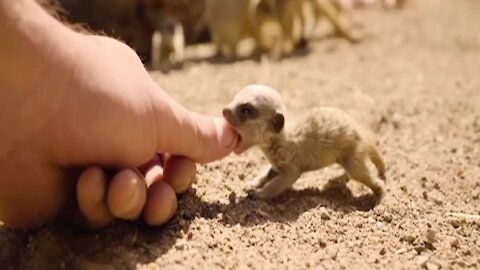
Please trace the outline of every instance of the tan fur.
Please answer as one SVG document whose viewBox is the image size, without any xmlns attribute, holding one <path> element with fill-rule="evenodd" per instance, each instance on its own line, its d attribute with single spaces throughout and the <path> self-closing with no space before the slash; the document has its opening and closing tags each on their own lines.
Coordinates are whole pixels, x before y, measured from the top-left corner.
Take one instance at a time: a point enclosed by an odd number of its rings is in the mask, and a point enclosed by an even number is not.
<svg viewBox="0 0 480 270">
<path fill-rule="evenodd" d="M 156 18 L 172 18 L 181 23 L 185 36 L 185 44 L 195 44 L 199 42 L 205 41 L 203 35 L 208 28 L 204 20 L 205 0 L 137 0 L 141 5 L 142 9 L 146 11 L 145 16 L 150 27 L 152 27 L 156 24 L 155 20 L 152 20 L 148 14 L 153 12 L 157 14 Z"/>
<path fill-rule="evenodd" d="M 302 41 L 308 41 L 312 36 L 319 19 L 325 18 L 330 22 L 337 35 L 353 43 L 358 42 L 362 39 L 352 33 L 342 19 L 346 13 L 342 6 L 335 0 L 274 0 L 276 16 L 278 17 L 282 27 L 283 41 L 283 49 L 285 54 L 291 53 L 296 46 Z"/>
<path fill-rule="evenodd" d="M 159 69 L 164 72 L 168 71 L 173 67 L 183 64 L 184 58 L 184 52 L 185 42 L 183 28 L 181 24 L 174 19 L 166 18 L 161 18 L 158 26 L 152 37 L 152 47 L 151 60 L 153 69 Z"/>
<path fill-rule="evenodd" d="M 239 154 L 255 145 L 259 146 L 262 151 L 272 165 L 249 184 L 253 191 L 254 196 L 265 199 L 274 198 L 293 185 L 303 173 L 320 169 L 336 163 L 341 165 L 346 171 L 349 177 L 369 187 L 380 200 L 384 196 L 383 184 L 369 172 L 366 162 L 369 158 L 377 168 L 379 177 L 385 180 L 385 167 L 383 159 L 375 147 L 371 134 L 357 123 L 348 115 L 342 111 L 331 107 L 321 107 L 310 110 L 302 117 L 293 129 L 286 131 L 284 127 L 279 131 L 278 119 L 284 119 L 284 108 L 279 95 L 276 91 L 268 87 L 260 85 L 252 85 L 245 88 L 236 95 L 234 99 L 223 111 L 225 119 L 237 130 L 241 137 L 240 142 L 235 152 Z M 249 108 L 247 113 L 245 108 Z M 244 116 L 249 115 L 253 117 Z"/>
<path fill-rule="evenodd" d="M 361 37 L 356 35 L 350 30 L 347 27 L 341 20 L 341 16 L 345 14 L 344 10 L 340 3 L 335 0 L 308 0 L 312 2 L 313 8 L 317 19 L 323 17 L 325 17 L 332 25 L 337 35 L 347 40 L 352 43 L 356 43 L 361 41 Z"/>
<path fill-rule="evenodd" d="M 297 0 L 293 1 L 289 0 L 275 0 L 277 16 L 278 16 L 281 23 L 282 28 L 283 40 L 283 47 L 284 53 L 288 54 L 292 52 L 296 45 L 300 42 L 303 37 L 303 33 L 306 26 L 305 24 L 307 19 L 306 15 L 304 11 L 305 6 L 309 4 L 309 0 Z"/>
<path fill-rule="evenodd" d="M 207 0 L 205 13 L 207 22 L 210 30 L 213 42 L 219 54 L 228 58 L 233 59 L 237 57 L 237 47 L 240 41 L 246 38 L 253 38 L 256 46 L 256 51 L 260 53 L 267 53 L 273 58 L 279 58 L 281 51 L 281 31 L 278 21 L 272 12 L 262 9 L 271 7 L 270 0 Z"/>
</svg>

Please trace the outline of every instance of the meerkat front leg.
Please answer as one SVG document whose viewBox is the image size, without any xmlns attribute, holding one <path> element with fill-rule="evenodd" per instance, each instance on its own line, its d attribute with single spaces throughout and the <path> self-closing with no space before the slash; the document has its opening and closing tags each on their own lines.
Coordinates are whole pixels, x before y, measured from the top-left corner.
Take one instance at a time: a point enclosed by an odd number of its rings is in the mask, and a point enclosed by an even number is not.
<svg viewBox="0 0 480 270">
<path fill-rule="evenodd" d="M 269 165 L 263 169 L 257 177 L 256 177 L 252 180 L 248 182 L 247 181 L 246 188 L 248 190 L 253 190 L 258 189 L 264 186 L 267 182 L 271 180 L 276 176 L 278 175 L 278 172 L 270 165 Z"/>
<path fill-rule="evenodd" d="M 256 198 L 265 199 L 271 199 L 278 196 L 283 192 L 291 187 L 301 175 L 298 169 L 292 168 L 287 169 L 279 171 L 277 175 L 272 179 L 266 183 L 260 188 L 255 190 L 254 192 L 250 193 L 250 195 Z"/>
<path fill-rule="evenodd" d="M 177 22 L 176 21 L 173 39 L 172 43 L 173 43 L 174 54 L 173 56 L 174 58 L 173 63 L 176 65 L 183 65 L 183 63 L 185 59 L 185 51 L 184 53 L 185 47 L 185 39 L 183 27 L 181 23 Z"/>
</svg>

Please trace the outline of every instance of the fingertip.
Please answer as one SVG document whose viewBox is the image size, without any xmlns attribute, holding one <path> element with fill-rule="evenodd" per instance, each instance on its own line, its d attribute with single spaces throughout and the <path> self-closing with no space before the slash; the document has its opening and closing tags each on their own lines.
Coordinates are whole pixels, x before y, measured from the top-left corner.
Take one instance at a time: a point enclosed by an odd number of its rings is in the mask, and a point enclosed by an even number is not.
<svg viewBox="0 0 480 270">
<path fill-rule="evenodd" d="M 155 154 L 152 159 L 151 159 L 145 163 L 137 167 L 138 171 L 142 174 L 145 175 L 150 168 L 158 164 L 162 164 L 162 158 L 157 154 Z"/>
<path fill-rule="evenodd" d="M 146 180 L 137 173 L 129 169 L 125 169 L 116 174 L 109 185 L 107 194 L 107 200 L 108 206 L 111 212 L 115 217 L 128 220 L 133 220 L 138 218 L 141 214 L 146 201 L 147 191 Z"/>
<path fill-rule="evenodd" d="M 217 133 L 218 134 L 218 138 L 220 145 L 226 149 L 227 153 L 230 153 L 235 147 L 238 142 L 239 138 L 237 133 L 234 130 L 223 118 L 217 118 L 219 117 L 215 118 L 214 117 L 214 122 Z"/>
<path fill-rule="evenodd" d="M 155 123 L 162 132 L 157 132 L 157 151 L 188 157 L 196 162 L 205 163 L 213 161 L 226 156 L 232 152 L 238 142 L 239 138 L 235 131 L 229 126 L 223 118 L 218 117 L 216 118 L 189 111 L 175 102 L 161 91 L 157 91 L 158 95 L 154 95 L 154 113 L 160 114 L 159 121 Z"/>
<path fill-rule="evenodd" d="M 166 164 L 164 173 L 163 178 L 173 189 L 177 194 L 181 194 L 187 191 L 190 187 L 193 181 L 196 176 L 196 164 L 192 160 L 185 157 L 177 156 L 171 156 Z"/>
<path fill-rule="evenodd" d="M 157 226 L 162 225 L 169 221 L 174 215 L 177 210 L 177 200 L 175 192 L 170 185 L 163 181 L 159 181 L 152 184 L 148 190 L 148 195 L 146 204 L 143 213 L 145 222 L 152 226 Z"/>
<path fill-rule="evenodd" d="M 78 206 L 86 220 L 87 226 L 93 229 L 98 229 L 106 226 L 113 221 L 113 217 L 108 208 L 105 200 L 107 181 L 104 173 L 102 169 L 97 167 L 91 167 L 83 171 L 78 180 L 76 188 Z"/>
<path fill-rule="evenodd" d="M 239 135 L 234 130 L 223 118 L 215 117 L 197 116 L 196 124 L 201 126 L 199 136 L 201 139 L 198 140 L 201 145 L 196 145 L 197 149 L 198 157 L 192 157 L 195 161 L 202 164 L 214 161 L 229 155 L 235 148 L 239 141 Z"/>
<path fill-rule="evenodd" d="M 155 182 L 158 181 L 162 181 L 163 177 L 163 173 L 164 171 L 163 167 L 159 164 L 154 164 L 156 165 L 152 165 L 145 173 L 145 180 L 148 188 L 149 187 Z"/>
</svg>

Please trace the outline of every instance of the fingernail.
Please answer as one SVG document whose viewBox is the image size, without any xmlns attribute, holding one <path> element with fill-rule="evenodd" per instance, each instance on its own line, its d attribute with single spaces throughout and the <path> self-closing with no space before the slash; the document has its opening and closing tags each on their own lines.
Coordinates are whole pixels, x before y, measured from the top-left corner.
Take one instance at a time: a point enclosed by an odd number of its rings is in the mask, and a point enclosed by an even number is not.
<svg viewBox="0 0 480 270">
<path fill-rule="evenodd" d="M 227 126 L 223 120 L 224 119 L 218 118 L 220 119 L 216 119 L 216 126 L 218 133 L 221 145 L 226 148 L 230 148 L 237 140 L 238 139 L 237 135 L 232 129 Z"/>
</svg>

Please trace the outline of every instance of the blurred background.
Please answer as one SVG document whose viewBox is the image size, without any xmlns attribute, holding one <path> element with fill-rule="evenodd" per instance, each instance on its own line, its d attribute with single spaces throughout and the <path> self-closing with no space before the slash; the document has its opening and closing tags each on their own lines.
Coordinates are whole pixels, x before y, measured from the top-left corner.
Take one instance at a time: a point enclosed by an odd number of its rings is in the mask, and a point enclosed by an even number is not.
<svg viewBox="0 0 480 270">
<path fill-rule="evenodd" d="M 362 25 L 354 20 L 355 9 L 378 5 L 388 9 L 402 8 L 407 0 L 110 0 L 36 0 L 68 22 L 87 30 L 106 34 L 121 40 L 131 46 L 139 55 L 146 66 L 152 69 L 167 72 L 173 68 L 180 68 L 185 60 L 185 48 L 193 45 L 213 43 L 211 56 L 218 60 L 233 61 L 241 57 L 260 57 L 265 55 L 275 61 L 291 55 L 297 50 L 303 48 L 312 40 L 326 34 L 334 34 L 352 43 L 360 42 L 364 37 L 356 32 Z M 250 49 L 242 50 L 242 45 L 245 40 L 250 40 Z M 317 27 L 323 23 L 324 28 Z"/>
</svg>

